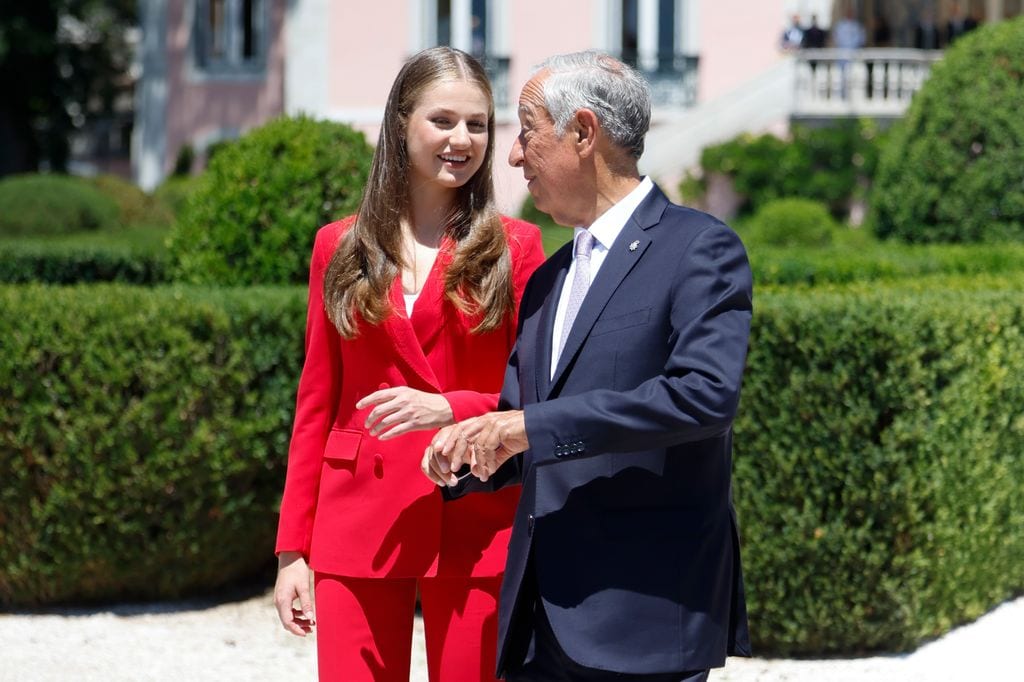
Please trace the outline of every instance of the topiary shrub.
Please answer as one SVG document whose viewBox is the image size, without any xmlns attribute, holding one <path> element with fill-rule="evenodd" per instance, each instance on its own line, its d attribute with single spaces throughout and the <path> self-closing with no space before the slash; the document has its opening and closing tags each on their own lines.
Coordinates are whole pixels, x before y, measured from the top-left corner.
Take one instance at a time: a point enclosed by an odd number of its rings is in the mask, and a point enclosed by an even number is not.
<svg viewBox="0 0 1024 682">
<path fill-rule="evenodd" d="M 210 163 L 172 232 L 171 250 L 176 278 L 193 283 L 215 283 L 225 285 L 299 283 L 307 281 L 309 256 L 316 231 L 322 225 L 356 211 L 373 154 L 363 135 L 342 124 L 303 117 L 277 119 L 222 148 Z"/>
<path fill-rule="evenodd" d="M 799 246 L 808 246 L 817 247 L 829 245 L 838 227 L 825 205 L 814 200 L 795 198 L 775 199 L 767 203 L 751 218 L 743 235 L 744 241 L 753 246 L 774 246 L 778 247 Z"/>
<path fill-rule="evenodd" d="M 160 206 L 161 210 L 169 214 L 172 221 L 180 218 L 199 185 L 201 179 L 197 176 L 186 176 L 172 175 L 153 190 L 153 200 Z"/>
<path fill-rule="evenodd" d="M 1024 114 L 1024 17 L 982 26 L 956 42 L 934 68 L 926 84 L 917 92 L 905 117 L 893 129 L 890 142 L 881 160 L 871 201 L 873 226 L 878 236 L 912 242 L 962 242 L 1024 240 Z"/>
<path fill-rule="evenodd" d="M 296 384 L 301 364 L 305 293 L 302 288 L 213 291 L 194 288 L 152 289 L 130 286 L 92 285 L 76 287 L 0 286 L 0 344 L 0 561 L 0 606 L 127 599 L 163 599 L 199 593 L 261 572 L 272 559 L 277 510 L 284 476 Z"/>
<path fill-rule="evenodd" d="M 925 279 L 897 284 L 762 293 L 758 298 L 734 443 L 734 493 L 744 548 L 744 567 L 754 648 L 763 656 L 843 654 L 906 650 L 980 616 L 1024 589 L 1024 416 L 1024 276 L 1003 279 Z"/>
<path fill-rule="evenodd" d="M 102 229 L 117 225 L 119 210 L 115 202 L 84 180 L 70 176 L 43 174 L 23 174 L 0 179 L 0 236 L 40 236 Z"/>
<path fill-rule="evenodd" d="M 98 175 L 87 179 L 88 182 L 106 196 L 114 200 L 118 207 L 119 222 L 123 225 L 136 225 L 155 221 L 155 213 L 152 199 L 136 186 L 127 180 L 114 175 Z"/>
</svg>

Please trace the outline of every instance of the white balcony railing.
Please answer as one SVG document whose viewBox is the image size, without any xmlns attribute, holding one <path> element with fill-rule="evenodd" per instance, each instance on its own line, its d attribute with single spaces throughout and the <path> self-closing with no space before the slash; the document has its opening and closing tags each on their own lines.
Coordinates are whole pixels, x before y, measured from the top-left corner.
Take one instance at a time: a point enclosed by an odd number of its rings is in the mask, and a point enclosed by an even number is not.
<svg viewBox="0 0 1024 682">
<path fill-rule="evenodd" d="M 796 58 L 795 89 L 793 118 L 866 116 L 873 117 L 897 117 L 903 115 L 913 95 L 921 86 L 929 74 L 932 64 L 942 56 L 942 51 L 894 48 L 857 50 L 821 49 L 799 51 Z"/>
</svg>

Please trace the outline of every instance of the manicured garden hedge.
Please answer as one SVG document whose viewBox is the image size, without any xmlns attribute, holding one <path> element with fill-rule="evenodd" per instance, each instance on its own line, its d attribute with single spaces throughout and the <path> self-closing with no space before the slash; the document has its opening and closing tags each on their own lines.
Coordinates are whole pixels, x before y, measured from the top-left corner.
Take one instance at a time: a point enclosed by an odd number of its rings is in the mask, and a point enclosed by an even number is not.
<svg viewBox="0 0 1024 682">
<path fill-rule="evenodd" d="M 832 283 L 847 283 L 894 279 L 908 280 L 916 277 L 936 275 L 974 275 L 1024 272 L 1024 245 L 1015 244 L 993 245 L 922 245 L 912 246 L 893 242 L 877 243 L 870 240 L 853 238 L 842 241 L 829 248 L 765 247 L 752 241 L 748 247 L 755 285 L 818 285 Z M 849 235 L 843 230 L 839 230 L 836 236 Z"/>
<path fill-rule="evenodd" d="M 22 174 L 9 176 L 0 179 L 0 236 L 32 236 L 63 234 L 98 230 L 115 226 L 119 221 L 120 209 L 116 201 L 84 179 L 70 176 L 55 174 Z"/>
<path fill-rule="evenodd" d="M 66 284 L 100 282 L 115 282 L 148 285 L 167 281 L 169 277 L 169 256 L 164 249 L 137 248 L 130 244 L 108 244 L 48 243 L 41 241 L 0 240 L 0 283 L 37 283 Z"/>
<path fill-rule="evenodd" d="M 929 278 L 843 288 L 763 291 L 756 296 L 752 342 L 735 440 L 735 499 L 739 513 L 753 634 L 759 655 L 838 653 L 909 647 L 972 618 L 1024 589 L 1024 324 L 1024 275 L 965 279 Z M 0 472 L 0 604 L 175 596 L 213 588 L 258 570 L 270 558 L 302 349 L 303 289 L 203 290 L 96 285 L 72 288 L 0 286 L 0 386 Z"/>
<path fill-rule="evenodd" d="M 170 259 L 165 243 L 168 235 L 167 229 L 150 225 L 137 225 L 85 233 L 32 238 L 0 238 L 0 283 L 34 283 L 67 284 L 101 282 L 116 282 L 148 285 L 167 281 L 169 277 Z"/>
<path fill-rule="evenodd" d="M 271 557 L 296 384 L 301 363 L 305 295 L 301 289 L 198 290 L 94 285 L 78 287 L 0 286 L 0 520 L 0 605 L 134 598 L 167 598 L 208 590 L 261 570 Z"/>
<path fill-rule="evenodd" d="M 862 286 L 854 289 L 777 292 L 758 298 L 735 442 L 735 495 L 744 546 L 744 564 L 755 648 L 763 655 L 843 653 L 908 648 L 974 618 L 1024 589 L 1024 338 L 1024 275 L 1000 280 L 920 280 L 896 287 Z"/>
</svg>

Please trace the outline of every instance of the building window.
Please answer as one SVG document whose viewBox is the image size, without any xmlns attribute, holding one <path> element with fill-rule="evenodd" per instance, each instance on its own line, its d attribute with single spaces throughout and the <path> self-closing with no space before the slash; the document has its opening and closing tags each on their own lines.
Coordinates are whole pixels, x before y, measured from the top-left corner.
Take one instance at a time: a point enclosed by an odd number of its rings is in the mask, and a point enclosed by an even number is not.
<svg viewBox="0 0 1024 682">
<path fill-rule="evenodd" d="M 509 60 L 503 48 L 504 29 L 501 14 L 506 8 L 506 0 L 429 0 L 426 4 L 424 34 L 426 45 L 447 45 L 461 49 L 473 55 L 483 64 L 491 81 L 496 108 L 501 109 L 509 106 Z"/>
<path fill-rule="evenodd" d="M 451 45 L 451 0 L 437 0 L 436 23 L 436 37 L 437 45 Z"/>
<path fill-rule="evenodd" d="M 698 58 L 695 54 L 690 54 L 685 46 L 688 24 L 694 20 L 687 10 L 693 4 L 688 0 L 610 0 L 608 7 L 611 25 L 609 35 L 611 52 L 618 52 L 622 61 L 640 70 L 648 80 L 651 86 L 653 103 L 658 106 L 692 106 L 696 100 Z"/>
<path fill-rule="evenodd" d="M 261 73 L 265 68 L 267 47 L 267 14 L 266 10 L 267 0 L 196 0 L 193 40 L 196 66 L 202 72 L 217 75 Z"/>
</svg>

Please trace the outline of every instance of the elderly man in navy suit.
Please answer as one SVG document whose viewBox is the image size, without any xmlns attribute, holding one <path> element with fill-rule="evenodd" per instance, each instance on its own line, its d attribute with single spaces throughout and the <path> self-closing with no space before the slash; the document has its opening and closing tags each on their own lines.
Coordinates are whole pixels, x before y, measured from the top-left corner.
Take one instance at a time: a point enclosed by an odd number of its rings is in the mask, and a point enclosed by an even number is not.
<svg viewBox="0 0 1024 682">
<path fill-rule="evenodd" d="M 637 169 L 650 119 L 649 91 L 642 77 L 622 62 L 593 51 L 548 59 L 523 88 L 519 102 L 520 131 L 508 160 L 522 169 L 537 206 L 563 225 L 575 227 L 574 239 L 535 272 L 522 299 L 517 344 L 508 364 L 499 411 L 445 428 L 434 437 L 423 458 L 423 470 L 450 497 L 521 482 L 523 489 L 511 538 L 500 604 L 498 674 L 509 680 L 642 680 L 648 682 L 706 680 L 710 668 L 723 666 L 727 655 L 750 655 L 736 518 L 731 499 L 731 443 L 752 314 L 752 278 L 743 245 L 733 231 L 710 215 L 675 205 Z"/>
</svg>

